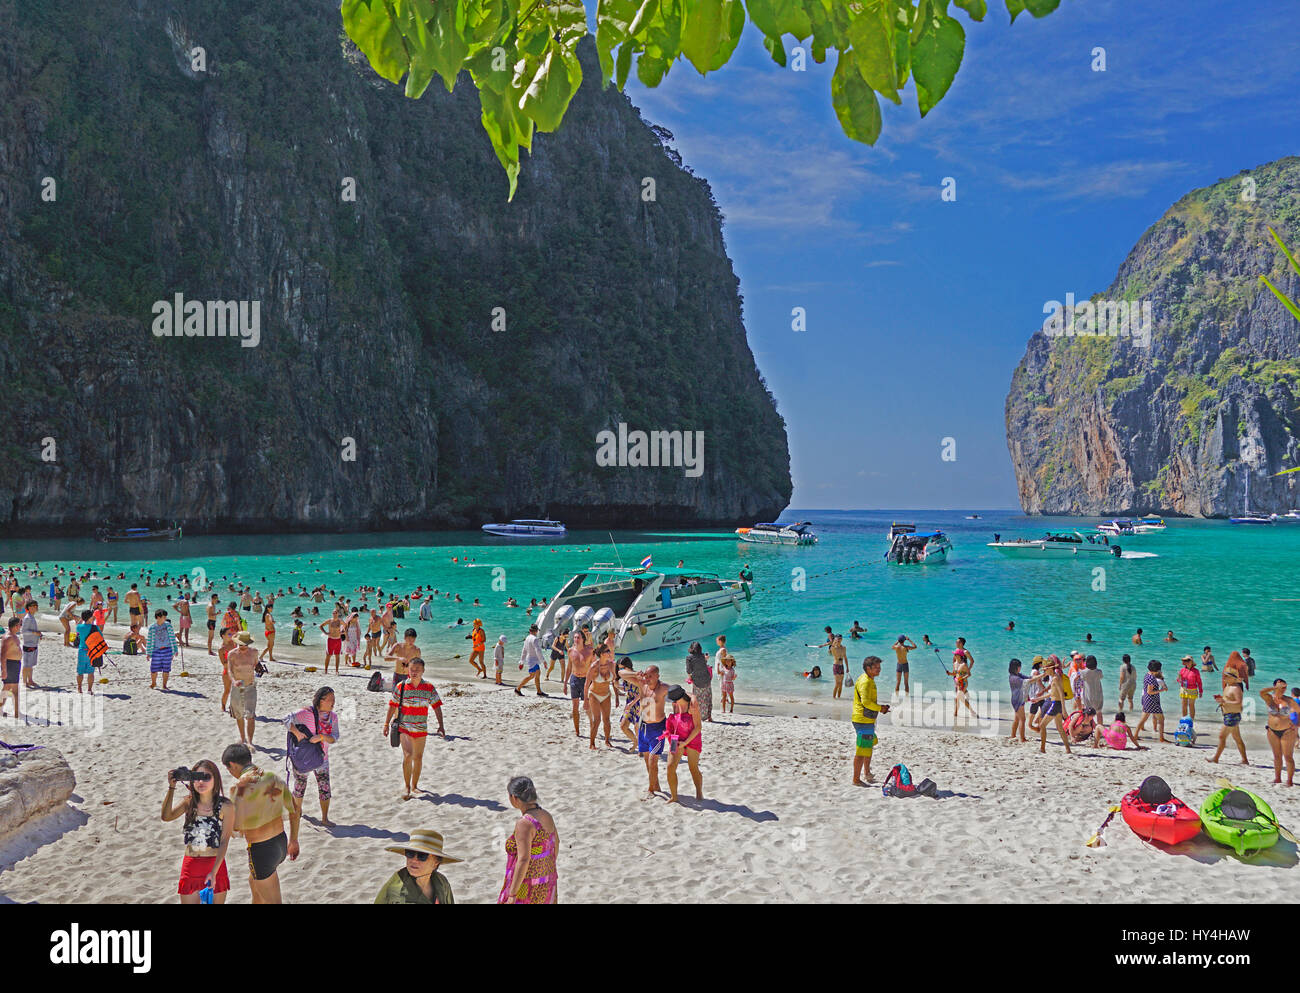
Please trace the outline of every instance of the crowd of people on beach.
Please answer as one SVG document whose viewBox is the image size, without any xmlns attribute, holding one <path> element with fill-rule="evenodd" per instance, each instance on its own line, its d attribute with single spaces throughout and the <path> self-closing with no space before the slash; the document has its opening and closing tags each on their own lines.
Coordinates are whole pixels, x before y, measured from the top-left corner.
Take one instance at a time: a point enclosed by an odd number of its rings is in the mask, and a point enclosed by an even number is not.
<svg viewBox="0 0 1300 993">
<path fill-rule="evenodd" d="M 1129 654 L 1124 654 L 1118 669 L 1118 704 L 1112 722 L 1105 723 L 1104 677 L 1096 655 L 1070 650 L 1067 663 L 1055 654 L 1033 656 L 1028 674 L 1019 658 L 1011 658 L 1008 669 L 1012 722 L 1008 740 L 1028 742 L 1026 731 L 1038 735 L 1041 752 L 1046 752 L 1049 730 L 1053 730 L 1067 753 L 1080 746 L 1116 750 L 1144 748 L 1140 736 L 1150 722 L 1158 744 L 1195 745 L 1197 704 L 1205 694 L 1204 673 L 1220 672 L 1221 693 L 1211 695 L 1221 715 L 1217 749 L 1206 761 L 1216 764 L 1231 741 L 1245 766 L 1250 764 L 1240 730 L 1245 697 L 1257 667 L 1249 647 L 1231 652 L 1221 672 L 1209 645 L 1204 646 L 1199 662 L 1183 654 L 1175 683 L 1180 706 L 1179 724 L 1172 740 L 1167 736 L 1161 695 L 1170 691 L 1160 660 L 1150 659 L 1141 680 L 1140 718 L 1133 728 L 1126 715 L 1134 711 L 1140 675 Z M 1272 754 L 1275 784 L 1293 785 L 1297 736 L 1300 732 L 1300 685 L 1289 691 L 1287 681 L 1279 678 L 1257 692 L 1266 712 L 1266 738 Z M 863 674 L 853 679 L 854 785 L 872 784 L 870 769 L 879 715 L 888 713 L 891 705 L 879 703 L 876 682 L 884 662 L 876 655 L 863 661 Z M 895 700 L 910 695 L 911 653 L 923 648 L 934 651 L 953 686 L 953 722 L 963 708 L 972 718 L 980 719 L 970 699 L 970 681 L 975 659 L 963 637 L 955 639 L 950 669 L 927 634 L 919 645 L 902 633 L 891 646 L 896 656 Z M 832 659 L 833 699 L 841 699 L 848 670 L 843 638 L 827 625 L 823 642 L 805 647 L 827 649 Z M 865 631 L 855 620 L 849 637 L 859 639 Z M 1131 638 L 1134 646 L 1144 645 L 1139 627 Z M 821 678 L 816 666 L 802 674 L 807 678 Z M 1179 640 L 1170 629 L 1163 640 L 1173 644 Z M 1083 642 L 1097 644 L 1089 632 Z M 1012 620 L 1004 630 L 1016 630 Z"/>
<path fill-rule="evenodd" d="M 37 578 L 62 628 L 63 645 L 77 647 L 76 691 L 92 694 L 113 654 L 147 657 L 151 689 L 168 692 L 173 664 L 191 644 L 193 611 L 203 608 L 207 623 L 206 653 L 221 663 L 221 710 L 233 719 L 239 740 L 224 748 L 219 764 L 206 758 L 168 773 L 162 820 L 182 819 L 185 851 L 178 891 L 182 903 L 223 902 L 230 888 L 225 856 L 232 835 L 241 834 L 248 850 L 250 896 L 254 903 L 280 902 L 279 868 L 299 857 L 299 826 L 309 779 L 315 778 L 321 825 L 328 828 L 332 788 L 328 753 L 342 736 L 333 688 L 323 684 L 311 695 L 311 703 L 282 718 L 287 730 L 285 779 L 257 764 L 258 680 L 275 659 L 276 602 L 289 597 L 312 602 L 292 609 L 294 646 L 305 645 L 304 618 L 313 616 L 325 641 L 323 667 L 373 669 L 368 687 L 388 694 L 381 730 L 401 755 L 404 801 L 419 793 L 426 740 L 432 732 L 446 739 L 442 699 L 427 674 L 416 628 L 397 631 L 408 610 L 428 621 L 434 600 L 464 602 L 459 595 L 422 586 L 398 597 L 375 587 L 357 587 L 358 605 L 323 584 L 264 594 L 243 582 L 227 581 L 228 596 L 192 588 L 186 575 L 99 580 L 89 569 L 76 576 L 56 566 L 52 577 L 24 564 L 4 574 L 4 596 L 11 615 L 0 648 L 3 676 L 0 715 L 11 698 L 18 717 L 21 689 L 33 689 L 41 639 L 38 593 L 18 578 Z M 569 701 L 574 737 L 612 750 L 615 714 L 628 751 L 642 761 L 646 778 L 645 796 L 679 804 L 679 774 L 684 764 L 698 800 L 705 798 L 701 761 L 704 727 L 713 721 L 713 679 L 718 679 L 722 712 L 734 711 L 737 661 L 719 634 L 713 658 L 695 641 L 685 657 L 685 685 L 666 682 L 656 664 L 637 670 L 630 659 L 618 657 L 614 630 L 596 636 L 587 624 L 544 643 L 534 623 L 520 646 L 517 683 L 505 681 L 508 637 L 500 633 L 493 643 L 493 684 L 544 697 L 554 681 Z M 1118 708 L 1111 723 L 1104 723 L 1104 679 L 1097 657 L 1074 649 L 1065 662 L 1056 654 L 1034 656 L 1027 674 L 1019 658 L 1008 663 L 1013 742 L 1035 732 L 1043 753 L 1052 730 L 1067 753 L 1078 747 L 1139 750 L 1149 721 L 1157 744 L 1168 743 L 1160 695 L 1170 691 L 1160 661 L 1151 659 L 1141 679 L 1140 720 L 1129 726 L 1140 674 L 1127 653 L 1118 668 Z M 863 659 L 861 675 L 851 675 L 845 638 L 827 625 L 824 642 L 834 678 L 833 699 L 841 699 L 852 681 L 853 785 L 870 785 L 879 719 L 911 691 L 911 654 L 933 650 L 954 687 L 953 717 L 979 717 L 969 695 L 975 654 L 957 637 L 948 663 L 927 634 L 919 644 L 901 634 L 893 644 L 896 682 L 888 704 L 876 685 L 885 662 L 874 654 Z M 518 817 L 506 845 L 507 869 L 498 902 L 556 902 L 558 830 L 527 777 L 513 777 L 505 789 Z M 453 903 L 452 887 L 439 868 L 461 860 L 444 852 L 442 834 L 424 829 L 390 850 L 407 861 L 382 885 L 375 903 Z M 1280 679 L 1257 691 L 1265 706 L 1276 781 L 1292 785 L 1300 694 Z M 1212 696 L 1223 716 L 1214 763 L 1231 742 L 1248 765 L 1239 726 L 1256 664 L 1248 648 L 1231 652 L 1220 674 L 1222 692 Z M 1208 645 L 1198 664 L 1185 654 L 1176 680 L 1181 714 L 1174 744 L 1195 743 L 1196 704 L 1205 696 L 1205 674 L 1220 671 Z M 470 623 L 468 664 L 474 677 L 488 679 L 488 633 L 481 617 Z M 111 653 L 104 634 L 124 599 L 129 622 L 120 653 Z M 174 629 L 167 607 L 156 607 L 150 625 L 148 592 L 156 589 L 179 618 Z M 256 616 L 262 620 L 263 645 L 247 630 Z M 867 631 L 855 620 L 846 635 L 859 641 Z M 667 790 L 660 785 L 660 762 L 665 764 Z M 818 680 L 820 666 L 800 674 Z M 534 598 L 527 615 L 547 604 Z M 226 796 L 222 768 L 233 784 Z"/>
<path fill-rule="evenodd" d="M 188 577 L 144 573 L 128 586 L 124 574 L 100 583 L 89 569 L 77 576 L 57 567 L 39 594 L 18 577 L 45 579 L 39 565 L 21 565 L 4 574 L 4 597 L 13 615 L 1 646 L 5 696 L 19 709 L 18 677 L 32 690 L 41 639 L 38 595 L 44 595 L 62 622 L 62 644 L 78 648 L 77 691 L 90 694 L 115 655 L 143 655 L 149 662 L 150 689 L 168 692 L 173 665 L 190 648 L 194 611 L 203 608 L 207 622 L 206 653 L 220 662 L 223 690 L 219 709 L 233 719 L 239 740 L 224 748 L 219 764 L 207 758 L 168 772 L 161 819 L 182 819 L 185 849 L 178 891 L 181 903 L 224 902 L 231 886 L 225 858 L 232 835 L 242 835 L 248 851 L 251 902 L 280 903 L 279 867 L 299 857 L 299 825 L 309 779 L 315 778 L 321 825 L 328 828 L 332 788 L 328 753 L 341 734 L 334 689 L 318 687 L 309 705 L 283 717 L 287 730 L 285 779 L 258 764 L 255 740 L 259 679 L 275 659 L 275 602 L 289 596 L 312 600 L 316 616 L 327 597 L 336 597 L 327 619 L 317 625 L 325 638 L 324 663 L 373 670 L 369 687 L 389 693 L 382 733 L 401 751 L 404 801 L 419 793 L 425 743 L 430 732 L 446 738 L 442 700 L 427 676 L 415 627 L 397 638 L 398 622 L 413 608 L 425 618 L 435 596 L 461 603 L 460 596 L 420 587 L 399 598 L 372 587 L 359 587 L 359 609 L 323 586 L 266 594 L 234 581 L 227 583 L 232 599 L 190 588 Z M 679 803 L 679 768 L 684 764 L 699 800 L 704 796 L 700 762 L 704 725 L 713 721 L 713 675 L 719 676 L 722 710 L 733 709 L 737 662 L 720 634 L 715 661 L 695 642 L 685 661 L 689 689 L 662 681 L 657 665 L 637 672 L 628 658 L 615 662 L 613 631 L 596 643 L 589 624 L 543 648 L 534 623 L 522 645 L 518 668 L 528 670 L 513 689 L 548 696 L 543 684 L 557 680 L 572 704 L 572 725 L 592 750 L 599 736 L 613 750 L 612 723 L 617 712 L 628 752 L 641 758 L 647 778 L 646 796 Z M 506 788 L 518 818 L 506 845 L 506 878 L 497 902 L 549 903 L 557 900 L 558 831 L 529 778 L 513 777 Z M 383 886 L 375 902 L 412 903 L 453 902 L 451 886 L 438 868 L 461 860 L 442 852 L 443 836 L 432 830 L 414 832 L 405 845 L 386 849 L 405 856 L 407 862 Z M 469 664 L 475 676 L 486 678 L 486 630 L 478 617 L 471 625 Z M 110 652 L 104 632 L 117 618 L 120 600 L 126 600 L 130 622 L 119 652 Z M 150 606 L 148 592 L 157 588 L 179 619 L 175 628 L 165 606 L 153 610 L 153 623 L 141 631 Z M 495 684 L 503 685 L 507 636 L 496 638 L 493 654 Z M 303 606 L 293 608 L 294 645 L 301 645 Z M 260 615 L 264 641 L 260 651 L 248 626 Z M 529 602 L 526 613 L 545 607 L 545 598 Z M 666 766 L 667 791 L 659 783 L 660 761 Z M 222 769 L 233 783 L 226 795 Z"/>
</svg>

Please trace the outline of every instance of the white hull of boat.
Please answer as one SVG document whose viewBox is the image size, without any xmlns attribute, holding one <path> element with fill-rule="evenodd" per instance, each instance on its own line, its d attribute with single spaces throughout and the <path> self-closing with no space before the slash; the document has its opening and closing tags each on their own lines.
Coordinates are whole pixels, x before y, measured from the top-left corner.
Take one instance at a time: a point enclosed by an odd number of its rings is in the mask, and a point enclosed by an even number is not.
<svg viewBox="0 0 1300 993">
<path fill-rule="evenodd" d="M 742 529 L 737 532 L 738 539 L 746 542 L 760 544 L 768 544 L 788 546 L 812 545 L 817 543 L 817 536 L 763 532 L 746 532 Z"/>
<path fill-rule="evenodd" d="M 1081 555 L 1114 555 L 1114 546 L 1036 540 L 1026 541 L 989 543 L 988 547 L 993 548 L 1005 556 L 1019 558 L 1069 558 Z"/>
<path fill-rule="evenodd" d="M 563 537 L 567 534 L 567 530 L 564 526 L 550 527 L 527 525 L 503 524 L 489 524 L 482 526 L 482 531 L 491 535 L 505 537 Z"/>
</svg>

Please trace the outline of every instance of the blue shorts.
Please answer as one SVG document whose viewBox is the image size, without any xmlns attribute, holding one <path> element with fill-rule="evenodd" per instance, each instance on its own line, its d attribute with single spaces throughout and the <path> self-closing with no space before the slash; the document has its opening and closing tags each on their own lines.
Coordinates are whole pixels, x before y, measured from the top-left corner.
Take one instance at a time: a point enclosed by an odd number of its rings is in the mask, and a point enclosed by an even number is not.
<svg viewBox="0 0 1300 993">
<path fill-rule="evenodd" d="M 531 664 L 528 669 L 528 673 L 532 674 L 540 671 L 540 664 Z"/>
<path fill-rule="evenodd" d="M 1240 723 L 1241 717 L 1241 713 L 1223 713 L 1223 724 L 1227 727 L 1237 727 Z"/>
<path fill-rule="evenodd" d="M 869 756 L 878 740 L 875 734 L 876 722 L 868 723 L 852 722 L 856 737 L 855 745 L 856 747 L 855 754 L 859 756 Z"/>
<path fill-rule="evenodd" d="M 666 721 L 661 721 L 657 723 L 643 723 L 639 726 L 638 733 L 637 750 L 638 754 L 651 753 L 657 755 L 662 753 L 664 744 L 660 736 L 664 733 Z"/>
</svg>

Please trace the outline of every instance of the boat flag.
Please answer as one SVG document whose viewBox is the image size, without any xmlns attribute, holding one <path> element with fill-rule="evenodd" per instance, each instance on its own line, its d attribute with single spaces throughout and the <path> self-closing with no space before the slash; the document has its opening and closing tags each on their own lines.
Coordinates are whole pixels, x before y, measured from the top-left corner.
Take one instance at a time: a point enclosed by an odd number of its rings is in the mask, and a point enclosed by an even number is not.
<svg viewBox="0 0 1300 993">
<path fill-rule="evenodd" d="M 652 563 L 652 556 L 648 555 L 640 562 L 641 568 L 649 568 Z"/>
</svg>

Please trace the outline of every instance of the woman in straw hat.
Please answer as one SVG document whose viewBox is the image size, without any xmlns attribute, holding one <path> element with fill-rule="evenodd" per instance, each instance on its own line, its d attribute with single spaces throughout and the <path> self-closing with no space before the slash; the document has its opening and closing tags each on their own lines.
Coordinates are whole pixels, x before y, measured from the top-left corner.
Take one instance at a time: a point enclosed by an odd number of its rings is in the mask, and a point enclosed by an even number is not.
<svg viewBox="0 0 1300 993">
<path fill-rule="evenodd" d="M 443 853 L 443 835 L 433 830 L 415 830 L 404 846 L 389 846 L 386 851 L 405 855 L 406 866 L 398 871 L 381 887 L 374 904 L 454 904 L 453 894 L 449 881 L 438 870 L 443 863 L 457 863 L 464 860 Z"/>
</svg>

